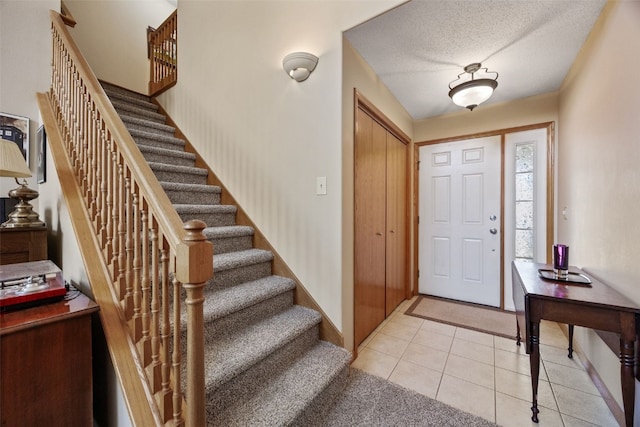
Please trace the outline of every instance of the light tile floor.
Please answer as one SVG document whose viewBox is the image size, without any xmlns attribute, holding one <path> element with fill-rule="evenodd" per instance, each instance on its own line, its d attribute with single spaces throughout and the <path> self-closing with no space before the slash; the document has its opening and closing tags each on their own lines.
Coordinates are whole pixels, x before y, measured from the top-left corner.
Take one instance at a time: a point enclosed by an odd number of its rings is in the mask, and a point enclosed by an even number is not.
<svg viewBox="0 0 640 427">
<path fill-rule="evenodd" d="M 537 426 L 531 420 L 531 388 L 529 358 L 522 346 L 518 347 L 513 340 L 405 315 L 403 314 L 414 300 L 404 302 L 359 346 L 358 355 L 352 366 L 384 378 L 422 394 L 484 418 L 501 426 Z M 538 405 L 540 410 L 538 427 L 560 426 L 571 427 L 595 426 L 610 427 L 618 424 L 575 353 L 573 360 L 567 357 L 567 339 L 557 323 L 542 321 L 540 343 L 541 362 Z"/>
</svg>

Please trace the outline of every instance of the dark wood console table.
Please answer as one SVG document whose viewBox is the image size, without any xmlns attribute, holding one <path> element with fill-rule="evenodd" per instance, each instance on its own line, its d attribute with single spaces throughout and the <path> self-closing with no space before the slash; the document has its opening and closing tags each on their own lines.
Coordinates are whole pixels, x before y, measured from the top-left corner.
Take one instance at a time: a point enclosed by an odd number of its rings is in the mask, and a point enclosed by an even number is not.
<svg viewBox="0 0 640 427">
<path fill-rule="evenodd" d="M 512 265 L 512 279 L 513 295 L 517 317 L 517 338 L 519 346 L 521 338 L 521 329 L 523 329 L 526 351 L 530 356 L 532 391 L 532 420 L 538 423 L 538 412 L 537 399 L 540 356 L 539 351 L 540 320 L 546 320 L 613 332 L 620 336 L 621 382 L 626 426 L 633 427 L 635 391 L 634 373 L 635 361 L 634 346 L 636 338 L 636 325 L 640 312 L 640 307 L 614 289 L 585 274 L 592 282 L 590 286 L 571 284 L 561 281 L 551 281 L 542 279 L 538 273 L 538 269 L 552 269 L 550 265 L 514 261 Z M 570 268 L 570 271 L 584 274 L 580 269 Z"/>
<path fill-rule="evenodd" d="M 98 310 L 97 303 L 80 293 L 75 299 L 44 304 L 35 307 L 0 313 L 0 426 L 93 426 L 91 314 Z"/>
</svg>

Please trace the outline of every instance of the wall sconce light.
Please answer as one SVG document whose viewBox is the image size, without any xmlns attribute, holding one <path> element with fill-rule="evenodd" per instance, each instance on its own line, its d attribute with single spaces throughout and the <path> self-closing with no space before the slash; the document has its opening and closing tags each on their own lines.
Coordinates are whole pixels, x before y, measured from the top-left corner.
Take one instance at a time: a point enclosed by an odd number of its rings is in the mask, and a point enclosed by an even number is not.
<svg viewBox="0 0 640 427">
<path fill-rule="evenodd" d="M 290 77 L 298 82 L 301 82 L 307 79 L 316 66 L 319 58 L 310 53 L 304 52 L 295 52 L 287 55 L 283 58 L 283 67 L 285 71 Z"/>
<path fill-rule="evenodd" d="M 453 81 L 449 84 L 449 95 L 455 104 L 472 110 L 480 104 L 488 100 L 497 86 L 498 72 L 489 72 L 487 68 L 481 68 L 481 63 L 474 63 L 465 67 L 463 73 L 459 74 L 457 79 Z M 478 79 L 474 78 L 475 73 L 483 69 L 488 73 L 495 74 L 495 79 L 486 78 Z M 471 74 L 470 80 L 467 80 L 453 87 L 451 84 L 464 80 L 460 77 L 466 74 Z"/>
<path fill-rule="evenodd" d="M 34 212 L 32 206 L 29 202 L 38 197 L 39 193 L 35 190 L 30 189 L 27 184 L 25 179 L 21 184 L 17 178 L 22 178 L 31 177 L 32 175 L 20 150 L 16 144 L 12 141 L 0 139 L 0 177 L 13 177 L 16 181 L 19 187 L 10 191 L 9 196 L 14 199 L 18 200 L 14 211 L 8 215 L 8 220 L 0 225 L 0 227 L 10 228 L 25 227 L 44 227 L 45 223 L 39 220 L 38 214 Z"/>
</svg>

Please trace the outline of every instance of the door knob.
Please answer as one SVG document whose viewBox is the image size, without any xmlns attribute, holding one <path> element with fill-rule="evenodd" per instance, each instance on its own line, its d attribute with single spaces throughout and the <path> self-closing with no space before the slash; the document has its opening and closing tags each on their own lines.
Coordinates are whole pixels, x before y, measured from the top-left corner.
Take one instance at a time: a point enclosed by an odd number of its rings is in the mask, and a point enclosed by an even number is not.
<svg viewBox="0 0 640 427">
<path fill-rule="evenodd" d="M 497 218 L 496 215 L 492 215 L 488 218 L 492 221 L 496 221 Z"/>
<path fill-rule="evenodd" d="M 496 228 L 492 228 L 488 231 L 490 231 L 490 233 L 494 235 L 497 234 L 497 230 Z"/>
</svg>

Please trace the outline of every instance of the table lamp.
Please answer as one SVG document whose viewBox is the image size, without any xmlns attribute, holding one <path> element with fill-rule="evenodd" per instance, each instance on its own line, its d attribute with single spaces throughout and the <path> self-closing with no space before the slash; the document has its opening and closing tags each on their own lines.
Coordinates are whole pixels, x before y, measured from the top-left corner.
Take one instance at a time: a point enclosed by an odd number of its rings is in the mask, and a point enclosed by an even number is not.
<svg viewBox="0 0 640 427">
<path fill-rule="evenodd" d="M 19 187 L 13 190 L 8 193 L 11 198 L 18 200 L 14 211 L 8 215 L 8 220 L 0 225 L 0 227 L 7 228 L 30 227 L 45 227 L 45 223 L 41 221 L 29 202 L 39 196 L 38 192 L 29 188 L 25 179 L 21 184 L 17 178 L 22 178 L 31 177 L 32 175 L 24 158 L 21 151 L 16 143 L 5 139 L 0 139 L 0 177 L 13 177 L 16 181 Z"/>
</svg>

